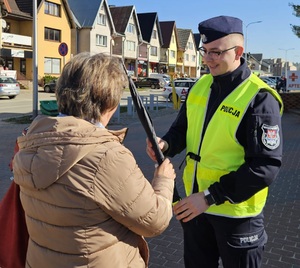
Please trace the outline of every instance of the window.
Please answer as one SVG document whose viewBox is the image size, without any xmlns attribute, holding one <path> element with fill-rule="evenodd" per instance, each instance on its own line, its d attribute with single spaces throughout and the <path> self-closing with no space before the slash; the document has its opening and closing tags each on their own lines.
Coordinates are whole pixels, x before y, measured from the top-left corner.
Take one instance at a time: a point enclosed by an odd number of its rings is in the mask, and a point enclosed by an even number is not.
<svg viewBox="0 0 300 268">
<path fill-rule="evenodd" d="M 157 56 L 157 47 L 151 46 L 150 50 L 150 54 L 153 56 Z"/>
<path fill-rule="evenodd" d="M 188 42 L 187 47 L 188 49 L 193 50 L 193 43 L 192 42 Z"/>
<path fill-rule="evenodd" d="M 60 17 L 60 5 L 51 2 L 45 1 L 45 8 L 44 13 L 47 14 L 55 16 Z"/>
<path fill-rule="evenodd" d="M 130 24 L 130 22 L 127 27 L 127 32 L 134 34 L 135 32 L 135 28 L 134 24 Z"/>
<path fill-rule="evenodd" d="M 189 61 L 189 54 L 185 54 L 185 60 L 188 61 Z"/>
<path fill-rule="evenodd" d="M 152 38 L 155 39 L 157 39 L 157 31 L 155 30 L 153 30 L 152 34 Z"/>
<path fill-rule="evenodd" d="M 173 50 L 171 50 L 170 53 L 171 58 L 175 58 L 175 51 Z"/>
<path fill-rule="evenodd" d="M 59 30 L 49 28 L 45 28 L 44 32 L 44 36 L 45 40 L 54 41 L 60 42 L 61 38 L 61 31 Z"/>
<path fill-rule="evenodd" d="M 10 30 L 11 26 L 10 22 L 6 22 L 6 26 L 7 27 L 3 28 L 3 32 L 10 33 Z"/>
<path fill-rule="evenodd" d="M 56 58 L 44 58 L 44 73 L 51 74 L 59 74 L 60 72 L 60 70 L 61 60 Z"/>
<path fill-rule="evenodd" d="M 126 41 L 127 50 L 130 51 L 135 51 L 135 42 L 131 41 L 126 40 L 128 41 Z"/>
<path fill-rule="evenodd" d="M 96 45 L 100 46 L 104 46 L 107 47 L 107 36 L 105 36 L 97 34 L 96 37 Z"/>
<path fill-rule="evenodd" d="M 196 56 L 194 55 L 192 55 L 192 61 L 195 62 L 196 62 Z"/>
<path fill-rule="evenodd" d="M 104 25 L 105 27 L 106 23 L 106 15 L 104 14 L 100 14 L 99 12 L 97 19 L 97 23 L 100 25 Z"/>
<path fill-rule="evenodd" d="M 25 75 L 26 75 L 26 59 L 20 59 L 20 72 Z"/>
</svg>

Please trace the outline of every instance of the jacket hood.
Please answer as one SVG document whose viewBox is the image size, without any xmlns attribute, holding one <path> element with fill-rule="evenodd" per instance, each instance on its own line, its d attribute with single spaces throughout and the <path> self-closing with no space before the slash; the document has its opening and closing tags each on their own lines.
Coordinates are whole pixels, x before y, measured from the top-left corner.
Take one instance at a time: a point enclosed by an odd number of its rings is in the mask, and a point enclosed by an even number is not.
<svg viewBox="0 0 300 268">
<path fill-rule="evenodd" d="M 108 142 L 115 142 L 122 143 L 127 133 L 127 129 L 123 129 L 118 131 L 110 131 L 104 128 L 99 128 L 87 121 L 70 116 L 62 117 L 54 117 L 38 116 L 31 124 L 26 135 L 18 138 L 18 143 L 20 150 L 16 155 L 14 161 L 14 171 L 21 175 L 22 181 L 17 182 L 21 185 L 28 188 L 44 189 L 50 186 L 62 176 L 84 157 L 93 150 L 97 144 Z"/>
</svg>

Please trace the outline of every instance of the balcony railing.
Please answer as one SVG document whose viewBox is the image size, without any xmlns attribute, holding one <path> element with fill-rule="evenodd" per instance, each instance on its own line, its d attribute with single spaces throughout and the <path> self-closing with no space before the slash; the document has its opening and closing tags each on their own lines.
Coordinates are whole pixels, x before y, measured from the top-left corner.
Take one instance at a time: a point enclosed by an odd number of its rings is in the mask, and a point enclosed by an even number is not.
<svg viewBox="0 0 300 268">
<path fill-rule="evenodd" d="M 28 36 L 21 35 L 10 33 L 4 33 L 3 31 L 2 36 L 2 44 L 7 46 L 18 47 L 27 48 L 31 48 L 32 46 L 32 37 Z"/>
</svg>

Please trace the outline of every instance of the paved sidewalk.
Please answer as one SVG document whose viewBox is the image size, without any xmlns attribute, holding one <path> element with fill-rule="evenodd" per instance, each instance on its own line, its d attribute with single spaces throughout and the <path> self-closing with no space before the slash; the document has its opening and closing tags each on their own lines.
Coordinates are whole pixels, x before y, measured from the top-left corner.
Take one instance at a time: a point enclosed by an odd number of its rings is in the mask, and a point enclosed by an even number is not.
<svg viewBox="0 0 300 268">
<path fill-rule="evenodd" d="M 266 227 L 269 239 L 264 256 L 263 264 L 263 268 L 271 268 L 275 267 L 290 268 L 300 268 L 300 195 L 299 191 L 300 179 L 300 116 L 293 113 L 286 113 L 283 115 L 284 149 L 284 156 L 283 165 L 277 180 L 272 184 L 270 188 L 268 201 L 265 210 L 265 217 Z M 171 268 L 184 267 L 183 260 L 183 246 L 182 231 L 179 223 L 173 218 L 170 225 L 163 234 L 155 238 L 147 239 L 150 247 L 150 268 L 168 267 Z M 5 123 L 0 121 L 0 135 L 1 139 L 0 148 L 0 199 L 2 198 L 10 184 L 9 178 L 11 174 L 8 168 L 8 164 L 12 155 L 14 143 L 16 138 L 21 132 L 25 125 L 17 125 Z M 140 167 L 147 178 L 151 179 L 154 171 L 154 166 L 152 161 L 148 157 L 145 152 L 145 140 L 146 136 L 137 118 L 134 122 L 130 123 L 128 135 L 125 141 L 125 145 L 132 151 L 135 156 Z M 165 133 L 176 116 L 176 113 L 167 114 L 167 110 L 165 115 L 153 118 L 153 122 L 158 136 Z M 177 184 L 180 192 L 183 196 L 183 186 L 181 180 L 182 171 L 178 171 L 178 167 L 184 157 L 184 153 L 171 159 L 177 169 Z M 110 128 L 114 129 L 119 128 L 119 125 L 112 125 Z"/>
</svg>

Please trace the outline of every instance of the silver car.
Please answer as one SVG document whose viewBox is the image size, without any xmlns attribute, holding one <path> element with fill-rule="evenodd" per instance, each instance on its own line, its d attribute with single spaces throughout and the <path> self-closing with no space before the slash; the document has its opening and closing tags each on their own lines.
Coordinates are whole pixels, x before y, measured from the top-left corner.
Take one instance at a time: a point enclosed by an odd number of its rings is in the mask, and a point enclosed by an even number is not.
<svg viewBox="0 0 300 268">
<path fill-rule="evenodd" d="M 9 97 L 11 99 L 15 98 L 19 93 L 20 95 L 20 86 L 19 84 L 14 78 L 6 76 L 0 76 L 0 97 L 5 96 Z"/>
<path fill-rule="evenodd" d="M 196 81 L 189 79 L 185 79 L 183 80 L 179 79 L 174 81 L 174 86 L 176 91 L 177 99 L 179 99 L 184 100 L 190 88 L 194 85 Z M 173 100 L 173 88 L 171 82 L 169 85 L 165 86 L 163 91 L 162 94 L 167 100 L 168 98 L 171 103 Z"/>
</svg>

